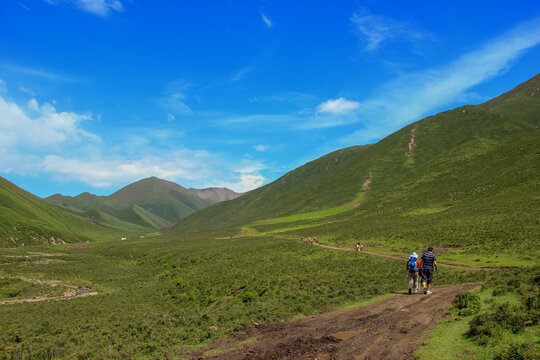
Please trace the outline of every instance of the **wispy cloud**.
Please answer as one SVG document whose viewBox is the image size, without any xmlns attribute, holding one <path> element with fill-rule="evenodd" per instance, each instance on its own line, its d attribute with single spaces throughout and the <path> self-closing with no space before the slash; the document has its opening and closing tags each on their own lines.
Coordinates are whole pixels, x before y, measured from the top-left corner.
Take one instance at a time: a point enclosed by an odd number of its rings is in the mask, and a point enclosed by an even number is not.
<svg viewBox="0 0 540 360">
<path fill-rule="evenodd" d="M 302 92 L 288 91 L 283 91 L 268 95 L 261 95 L 252 97 L 249 101 L 252 102 L 270 102 L 285 103 L 298 104 L 303 106 L 307 104 L 311 104 L 319 99 L 318 97 L 312 94 Z"/>
<path fill-rule="evenodd" d="M 251 125 L 255 126 L 262 125 L 267 125 L 272 124 L 278 126 L 285 124 L 293 125 L 297 123 L 299 120 L 298 116 L 293 114 L 254 114 L 252 115 L 227 116 L 217 121 L 220 124 L 225 126 L 238 124 L 245 126 Z"/>
<path fill-rule="evenodd" d="M 37 77 L 49 80 L 73 83 L 83 83 L 87 82 L 84 79 L 73 76 L 55 72 L 44 69 L 40 69 L 10 64 L 0 64 L 0 68 L 1 67 L 7 70 L 19 73 Z"/>
<path fill-rule="evenodd" d="M 22 86 L 18 87 L 19 91 L 30 94 L 30 95 L 35 96 L 36 93 L 32 90 L 24 87 Z"/>
<path fill-rule="evenodd" d="M 387 83 L 380 88 L 376 95 L 363 101 L 358 113 L 363 129 L 356 132 L 342 139 L 342 143 L 348 145 L 369 142 L 388 134 L 413 121 L 420 119 L 436 109 L 452 103 L 462 98 L 470 88 L 503 73 L 511 67 L 513 63 L 529 49 L 540 43 L 540 18 L 536 18 L 518 26 L 505 34 L 486 43 L 477 50 L 463 55 L 454 61 L 440 67 L 412 73 L 401 76 Z"/>
<path fill-rule="evenodd" d="M 158 103 L 169 112 L 168 115 L 168 121 L 175 120 L 175 116 L 184 116 L 193 114 L 193 110 L 185 103 L 186 94 L 193 86 L 193 84 L 183 80 L 179 80 L 168 83 L 164 92 L 164 97 L 157 99 Z"/>
<path fill-rule="evenodd" d="M 260 144 L 259 145 L 255 145 L 254 148 L 257 152 L 266 152 L 264 151 L 268 150 L 268 146 Z"/>
<path fill-rule="evenodd" d="M 0 79 L 0 93 L 5 92 L 7 92 L 7 86 L 4 80 Z"/>
<path fill-rule="evenodd" d="M 62 2 L 67 3 L 71 3 L 83 11 L 99 16 L 104 17 L 108 15 L 113 12 L 120 12 L 125 11 L 121 1 L 117 0 L 44 0 L 48 3 L 52 5 L 57 5 Z"/>
<path fill-rule="evenodd" d="M 361 9 L 352 14 L 351 21 L 360 38 L 365 44 L 365 50 L 369 52 L 373 52 L 379 49 L 385 42 L 400 41 L 407 42 L 417 46 L 421 43 L 428 42 L 433 42 L 435 39 L 434 35 L 427 31 L 419 29 L 410 23 L 372 14 L 366 9 Z"/>
<path fill-rule="evenodd" d="M 270 18 L 265 14 L 261 12 L 261 18 L 264 24 L 267 28 L 272 28 L 274 25 Z"/>
<path fill-rule="evenodd" d="M 246 75 L 252 71 L 253 70 L 253 66 L 251 65 L 247 65 L 249 66 L 245 66 L 239 70 L 235 72 L 231 78 L 228 80 L 231 82 L 235 82 L 244 79 Z"/>
<path fill-rule="evenodd" d="M 17 2 L 18 7 L 19 6 L 28 12 L 32 11 L 31 10 L 29 7 L 25 5 L 20 2 Z"/>
</svg>

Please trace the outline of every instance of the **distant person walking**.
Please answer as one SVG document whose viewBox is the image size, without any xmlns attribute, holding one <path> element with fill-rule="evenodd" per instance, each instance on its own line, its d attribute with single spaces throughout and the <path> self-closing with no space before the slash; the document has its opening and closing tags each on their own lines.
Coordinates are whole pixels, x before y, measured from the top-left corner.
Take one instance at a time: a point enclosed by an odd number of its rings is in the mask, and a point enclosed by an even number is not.
<svg viewBox="0 0 540 360">
<path fill-rule="evenodd" d="M 408 272 L 408 294 L 410 295 L 416 292 L 419 286 L 419 265 L 420 261 L 416 252 L 413 252 L 408 259 L 406 267 Z"/>
<path fill-rule="evenodd" d="M 364 246 L 363 244 L 360 244 L 360 250 L 362 253 Z"/>
<path fill-rule="evenodd" d="M 426 281 L 427 285 L 427 289 L 424 289 L 426 294 L 432 294 L 431 290 L 433 278 L 433 274 L 434 268 L 438 273 L 438 266 L 435 255 L 432 253 L 433 249 L 430 245 L 427 250 L 422 256 L 421 260 L 423 269 L 424 277 Z"/>
</svg>

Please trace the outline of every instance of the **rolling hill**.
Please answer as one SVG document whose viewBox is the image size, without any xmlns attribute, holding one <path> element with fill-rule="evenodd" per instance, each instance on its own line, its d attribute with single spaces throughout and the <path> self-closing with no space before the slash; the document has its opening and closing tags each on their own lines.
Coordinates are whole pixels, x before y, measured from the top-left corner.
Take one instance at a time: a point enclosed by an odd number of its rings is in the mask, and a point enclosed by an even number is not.
<svg viewBox="0 0 540 360">
<path fill-rule="evenodd" d="M 347 244 L 359 240 L 385 250 L 404 250 L 411 244 L 424 247 L 428 242 L 437 245 L 457 245 L 456 249 L 474 249 L 481 244 L 483 251 L 501 251 L 533 248 L 539 235 L 537 223 L 540 195 L 539 168 L 540 74 L 514 89 L 483 104 L 463 106 L 428 117 L 403 128 L 373 145 L 357 146 L 336 151 L 290 172 L 272 183 L 248 193 L 238 199 L 212 206 L 186 218 L 167 229 L 166 233 L 185 233 L 211 230 L 222 232 L 252 234 L 278 232 L 297 236 L 317 234 L 336 244 Z"/>
<path fill-rule="evenodd" d="M 202 190 L 192 189 L 187 189 L 173 182 L 151 177 L 126 186 L 109 196 L 98 196 L 88 193 L 83 193 L 74 197 L 57 194 L 47 198 L 46 200 L 76 214 L 86 217 L 101 224 L 115 228 L 143 232 L 159 230 L 199 210 L 217 202 L 235 198 L 238 194 L 226 188 L 211 188 Z"/>
<path fill-rule="evenodd" d="M 0 246 L 15 246 L 41 244 L 60 244 L 66 242 L 77 242 L 116 237 L 120 236 L 118 232 L 103 227 L 65 211 L 32 194 L 18 187 L 0 176 Z"/>
</svg>

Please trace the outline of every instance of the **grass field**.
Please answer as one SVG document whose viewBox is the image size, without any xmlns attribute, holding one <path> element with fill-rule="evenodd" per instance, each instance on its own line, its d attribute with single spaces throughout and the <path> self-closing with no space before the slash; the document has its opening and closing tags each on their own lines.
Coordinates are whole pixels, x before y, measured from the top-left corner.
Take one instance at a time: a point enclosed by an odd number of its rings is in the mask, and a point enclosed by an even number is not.
<svg viewBox="0 0 540 360">
<path fill-rule="evenodd" d="M 21 275 L 35 279 L 54 280 L 67 285 L 90 288 L 99 292 L 97 296 L 61 301 L 4 305 L 0 307 L 0 343 L 5 344 L 0 350 L 0 358 L 18 358 L 24 353 L 27 358 L 75 357 L 108 358 L 165 358 L 178 357 L 197 346 L 239 330 L 256 322 L 260 323 L 273 322 L 354 305 L 368 298 L 406 289 L 406 279 L 401 263 L 349 252 L 330 251 L 308 245 L 296 240 L 266 236 L 233 238 L 229 240 L 169 236 L 129 241 L 95 243 L 86 248 L 67 249 L 63 246 L 45 249 L 40 247 L 8 250 L 0 257 L 0 262 L 10 258 L 10 266 L 2 265 L 2 277 Z M 464 271 L 448 271 L 441 276 L 440 284 L 467 281 L 473 277 Z M 42 263 L 43 259 L 52 257 L 35 253 L 52 253 L 57 261 Z M 35 255 L 26 258 L 30 250 Z"/>
</svg>

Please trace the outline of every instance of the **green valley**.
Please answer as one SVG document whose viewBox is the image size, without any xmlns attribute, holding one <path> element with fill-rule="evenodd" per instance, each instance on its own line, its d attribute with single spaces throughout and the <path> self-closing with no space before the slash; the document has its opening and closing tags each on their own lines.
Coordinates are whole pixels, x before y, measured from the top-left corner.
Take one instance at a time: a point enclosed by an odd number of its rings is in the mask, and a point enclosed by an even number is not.
<svg viewBox="0 0 540 360">
<path fill-rule="evenodd" d="M 227 192 L 214 190 L 198 193 L 157 178 L 144 179 L 105 197 L 84 193 L 75 197 L 53 196 L 44 201 L 4 180 L 0 189 L 1 233 L 4 238 L 0 255 L 0 358 L 11 359 L 132 359 L 336 358 L 350 358 L 347 351 L 380 351 L 377 358 L 390 358 L 388 340 L 400 344 L 396 351 L 423 359 L 434 358 L 440 349 L 463 349 L 466 359 L 507 358 L 521 353 L 533 358 L 540 353 L 538 338 L 538 277 L 540 198 L 540 74 L 531 80 L 484 104 L 463 106 L 412 123 L 375 144 L 342 149 L 305 164 L 273 182 L 233 199 Z M 431 245 L 443 266 L 436 275 L 433 295 L 407 295 L 406 257 L 413 251 L 420 253 Z M 315 237 L 326 248 L 303 242 L 301 238 Z M 365 253 L 351 250 L 357 241 L 365 245 Z M 496 314 L 500 310 L 516 321 L 501 320 Z M 10 237 L 27 243 L 16 248 Z M 49 237 L 71 243 L 46 241 Z M 453 342 L 444 343 L 448 333 Z M 490 336 L 502 341 L 497 346 Z M 133 235 L 121 240 L 126 231 Z"/>
</svg>

